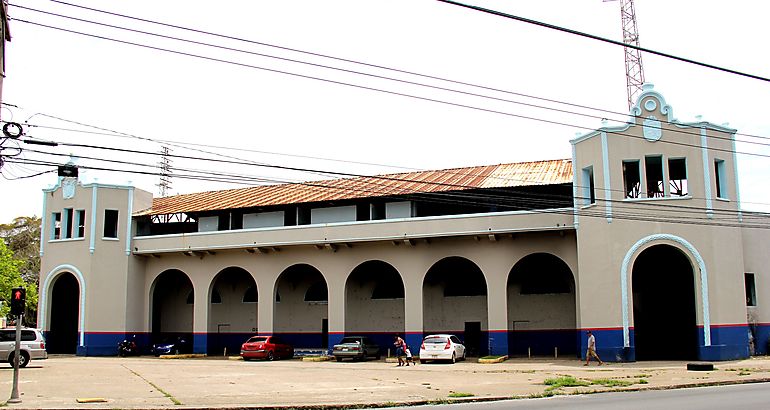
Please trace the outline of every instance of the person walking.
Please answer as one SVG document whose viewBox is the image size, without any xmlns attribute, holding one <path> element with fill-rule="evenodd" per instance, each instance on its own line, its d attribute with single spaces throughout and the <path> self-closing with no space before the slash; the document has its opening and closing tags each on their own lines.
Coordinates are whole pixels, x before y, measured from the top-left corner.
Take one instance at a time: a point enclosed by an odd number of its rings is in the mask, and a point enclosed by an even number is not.
<svg viewBox="0 0 770 410">
<path fill-rule="evenodd" d="M 595 338 L 591 331 L 588 331 L 587 334 L 588 335 L 586 356 L 586 363 L 583 365 L 587 367 L 592 356 L 599 362 L 599 366 L 603 365 L 604 363 L 600 358 L 596 352 L 596 345 Z"/>
<path fill-rule="evenodd" d="M 394 345 L 396 348 L 396 356 L 398 360 L 398 366 L 402 366 L 404 365 L 404 361 L 403 357 L 405 353 L 405 343 L 403 339 L 398 335 L 396 335 L 395 338 Z"/>
</svg>

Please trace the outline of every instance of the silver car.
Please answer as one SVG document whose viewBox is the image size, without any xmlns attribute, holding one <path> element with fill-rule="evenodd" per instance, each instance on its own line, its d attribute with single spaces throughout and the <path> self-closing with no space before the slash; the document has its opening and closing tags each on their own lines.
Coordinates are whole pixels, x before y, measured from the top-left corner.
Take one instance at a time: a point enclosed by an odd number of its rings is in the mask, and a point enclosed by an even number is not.
<svg viewBox="0 0 770 410">
<path fill-rule="evenodd" d="M 21 332 L 20 354 L 19 367 L 25 367 L 31 359 L 38 360 L 47 359 L 48 355 L 45 346 L 45 340 L 40 330 L 24 328 Z M 12 367 L 15 351 L 15 343 L 16 329 L 7 328 L 5 329 L 0 329 L 0 361 L 7 361 Z"/>
</svg>

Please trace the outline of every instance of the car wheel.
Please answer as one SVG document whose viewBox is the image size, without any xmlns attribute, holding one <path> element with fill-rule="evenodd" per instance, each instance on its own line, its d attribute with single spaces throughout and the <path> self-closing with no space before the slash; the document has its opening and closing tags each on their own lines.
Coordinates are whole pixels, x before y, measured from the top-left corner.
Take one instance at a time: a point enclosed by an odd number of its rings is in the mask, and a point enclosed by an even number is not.
<svg viewBox="0 0 770 410">
<path fill-rule="evenodd" d="M 26 367 L 29 361 L 29 357 L 27 353 L 22 351 L 20 356 L 19 363 L 19 367 L 21 368 Z M 13 367 L 14 363 L 14 353 L 11 353 L 8 360 L 9 364 Z"/>
<path fill-rule="evenodd" d="M 456 355 L 457 354 L 453 353 L 451 358 L 451 362 L 452 364 L 456 363 Z"/>
<path fill-rule="evenodd" d="M 360 361 L 366 361 L 366 360 L 368 356 L 368 352 L 365 350 L 364 350 L 362 355 L 360 359 L 362 360 Z"/>
<path fill-rule="evenodd" d="M 464 350 L 463 352 L 462 359 L 464 362 L 466 359 L 466 352 L 468 351 Z"/>
<path fill-rule="evenodd" d="M 267 356 L 267 360 L 269 361 L 273 361 L 275 359 L 273 351 L 268 351 Z"/>
<path fill-rule="evenodd" d="M 339 362 L 343 361 L 342 360 L 342 358 L 340 357 L 336 357 L 336 361 Z"/>
</svg>

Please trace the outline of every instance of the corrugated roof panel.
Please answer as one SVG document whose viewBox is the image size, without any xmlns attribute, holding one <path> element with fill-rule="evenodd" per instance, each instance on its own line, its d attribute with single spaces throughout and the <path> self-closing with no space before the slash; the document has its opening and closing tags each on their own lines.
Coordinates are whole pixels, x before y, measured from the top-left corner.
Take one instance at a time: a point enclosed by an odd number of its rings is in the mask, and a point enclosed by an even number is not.
<svg viewBox="0 0 770 410">
<path fill-rule="evenodd" d="M 397 174 L 314 181 L 302 183 L 275 185 L 266 185 L 244 188 L 187 194 L 161 198 L 154 198 L 152 208 L 137 212 L 135 215 L 155 215 L 202 212 L 220 210 L 330 201 L 371 197 L 396 196 L 409 194 L 454 191 L 483 188 L 495 188 L 572 183 L 572 165 L 570 160 L 549 160 L 544 161 L 516 163 L 427 171 L 419 171 Z"/>
</svg>

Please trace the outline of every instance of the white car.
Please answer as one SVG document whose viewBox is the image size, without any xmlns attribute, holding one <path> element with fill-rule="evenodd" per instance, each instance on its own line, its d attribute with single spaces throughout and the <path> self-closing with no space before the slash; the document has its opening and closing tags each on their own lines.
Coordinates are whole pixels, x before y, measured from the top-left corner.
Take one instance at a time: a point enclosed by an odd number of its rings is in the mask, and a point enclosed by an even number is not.
<svg viewBox="0 0 770 410">
<path fill-rule="evenodd" d="M 466 350 L 464 346 L 457 336 L 446 334 L 427 335 L 423 340 L 420 350 L 419 357 L 421 364 L 433 360 L 448 360 L 454 363 L 458 360 L 465 360 L 466 356 Z"/>
<path fill-rule="evenodd" d="M 47 359 L 48 355 L 45 346 L 45 340 L 40 330 L 36 329 L 23 328 L 21 331 L 20 354 L 19 367 L 25 367 L 33 359 L 38 360 Z M 15 340 L 16 330 L 10 328 L 0 329 L 0 361 L 6 361 L 13 366 L 13 358 L 15 351 Z"/>
</svg>

